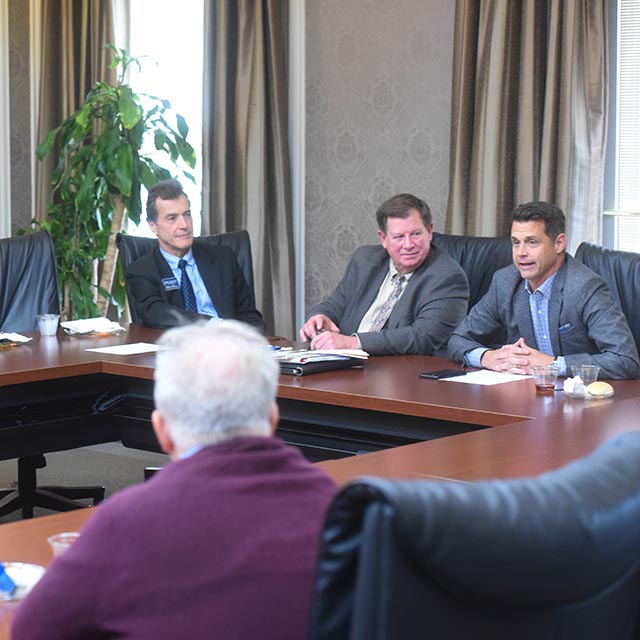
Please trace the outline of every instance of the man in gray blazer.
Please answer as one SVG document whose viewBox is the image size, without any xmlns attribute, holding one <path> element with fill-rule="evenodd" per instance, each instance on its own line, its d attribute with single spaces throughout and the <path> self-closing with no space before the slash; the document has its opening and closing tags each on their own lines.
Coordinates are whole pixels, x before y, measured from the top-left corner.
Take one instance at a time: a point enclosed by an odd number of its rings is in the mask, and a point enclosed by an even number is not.
<svg viewBox="0 0 640 640">
<path fill-rule="evenodd" d="M 530 374 L 532 366 L 553 363 L 558 366 L 561 375 L 571 375 L 571 365 L 591 364 L 601 366 L 600 377 L 616 379 L 637 378 L 640 374 L 640 361 L 635 343 L 626 320 L 600 277 L 566 253 L 565 217 L 560 208 L 545 202 L 531 202 L 520 205 L 513 213 L 511 234 L 514 264 L 497 271 L 487 293 L 472 309 L 467 317 L 452 333 L 448 346 L 450 358 L 466 365 L 519 374 Z"/>
<path fill-rule="evenodd" d="M 301 341 L 310 340 L 311 349 L 361 348 L 373 355 L 398 354 L 434 354 L 445 348 L 446 342 L 453 328 L 465 317 L 469 293 L 467 278 L 460 266 L 443 251 L 431 244 L 433 228 L 430 209 L 424 201 L 409 194 L 399 194 L 386 201 L 376 214 L 381 244 L 359 247 L 353 255 L 343 278 L 329 298 L 311 309 L 311 316 L 300 330 Z"/>
</svg>

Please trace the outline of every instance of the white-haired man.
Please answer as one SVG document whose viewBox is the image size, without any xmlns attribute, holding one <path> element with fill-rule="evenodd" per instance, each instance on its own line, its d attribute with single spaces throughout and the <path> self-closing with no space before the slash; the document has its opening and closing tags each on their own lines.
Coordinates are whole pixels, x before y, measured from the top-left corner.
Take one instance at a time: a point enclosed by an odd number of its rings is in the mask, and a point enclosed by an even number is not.
<svg viewBox="0 0 640 640">
<path fill-rule="evenodd" d="M 223 321 L 212 325 L 192 325 L 171 330 L 162 337 L 156 367 L 154 429 L 161 446 L 173 461 L 146 483 L 126 489 L 99 506 L 70 550 L 55 560 L 45 576 L 17 610 L 11 636 L 18 640 L 124 637 L 140 639 L 151 638 L 298 639 L 306 634 L 318 540 L 325 511 L 336 490 L 334 482 L 303 458 L 299 451 L 272 437 L 279 417 L 275 397 L 279 369 L 267 342 L 251 328 L 236 321 Z"/>
</svg>

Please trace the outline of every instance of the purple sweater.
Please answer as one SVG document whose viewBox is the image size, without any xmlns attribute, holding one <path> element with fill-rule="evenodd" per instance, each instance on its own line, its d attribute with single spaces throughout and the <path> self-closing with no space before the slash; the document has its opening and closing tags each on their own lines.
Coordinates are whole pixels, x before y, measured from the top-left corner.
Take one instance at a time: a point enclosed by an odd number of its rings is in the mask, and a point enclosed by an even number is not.
<svg viewBox="0 0 640 640">
<path fill-rule="evenodd" d="M 17 610 L 12 627 L 13 640 L 93 638 L 263 640 L 298 640 L 306 637 L 319 537 L 326 509 L 337 488 L 331 479 L 304 459 L 300 452 L 275 438 L 240 438 L 201 450 L 192 457 L 170 463 L 146 483 L 125 489 L 99 506 L 70 550 L 53 562 L 49 570 Z"/>
</svg>

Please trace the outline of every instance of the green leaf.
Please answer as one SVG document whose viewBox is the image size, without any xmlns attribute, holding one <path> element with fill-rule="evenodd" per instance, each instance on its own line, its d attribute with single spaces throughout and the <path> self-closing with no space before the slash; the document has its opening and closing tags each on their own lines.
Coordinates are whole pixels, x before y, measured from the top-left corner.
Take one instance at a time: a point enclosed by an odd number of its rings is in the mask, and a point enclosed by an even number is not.
<svg viewBox="0 0 640 640">
<path fill-rule="evenodd" d="M 131 189 L 133 178 L 133 154 L 131 148 L 122 144 L 116 151 L 114 164 L 115 174 L 115 183 L 121 194 L 128 196 L 131 194 Z"/>
<path fill-rule="evenodd" d="M 125 129 L 131 129 L 138 123 L 142 116 L 143 112 L 141 105 L 137 102 L 133 93 L 130 87 L 126 85 L 119 88 L 119 106 L 122 122 Z"/>
<path fill-rule="evenodd" d="M 188 134 L 189 128 L 183 116 L 176 114 L 177 125 L 180 135 L 184 138 L 186 138 Z"/>
<path fill-rule="evenodd" d="M 51 150 L 54 144 L 56 138 L 60 130 L 60 127 L 57 127 L 49 132 L 45 137 L 44 141 L 37 147 L 36 152 L 38 159 L 42 160 Z"/>
</svg>

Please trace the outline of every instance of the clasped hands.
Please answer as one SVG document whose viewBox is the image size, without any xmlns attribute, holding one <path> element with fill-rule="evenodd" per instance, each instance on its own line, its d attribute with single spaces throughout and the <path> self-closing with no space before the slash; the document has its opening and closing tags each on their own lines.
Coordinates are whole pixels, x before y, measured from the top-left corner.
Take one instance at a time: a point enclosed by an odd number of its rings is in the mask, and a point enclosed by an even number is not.
<svg viewBox="0 0 640 640">
<path fill-rule="evenodd" d="M 358 339 L 354 336 L 349 336 L 341 334 L 337 325 L 328 317 L 322 314 L 318 314 L 309 318 L 300 330 L 299 335 L 302 341 L 310 340 L 310 349 L 354 349 L 358 347 Z"/>
<path fill-rule="evenodd" d="M 481 360 L 481 364 L 485 368 L 501 372 L 506 372 L 525 375 L 531 373 L 531 366 L 550 364 L 554 359 L 554 357 L 527 346 L 525 342 L 524 338 L 519 338 L 515 343 L 505 345 L 496 350 L 489 350 L 484 353 Z"/>
</svg>

